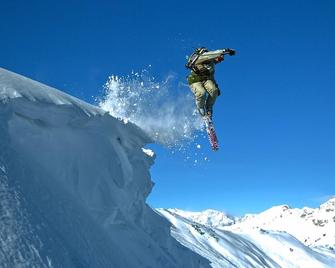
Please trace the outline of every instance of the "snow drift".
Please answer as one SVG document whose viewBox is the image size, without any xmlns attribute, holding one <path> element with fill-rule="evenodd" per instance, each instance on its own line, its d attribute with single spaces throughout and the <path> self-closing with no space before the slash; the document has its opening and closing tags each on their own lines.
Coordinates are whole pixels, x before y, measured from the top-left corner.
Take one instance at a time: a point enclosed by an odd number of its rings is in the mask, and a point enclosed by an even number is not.
<svg viewBox="0 0 335 268">
<path fill-rule="evenodd" d="M 170 236 L 169 223 L 146 205 L 145 200 L 152 188 L 149 171 L 154 158 L 141 149 L 151 140 L 139 128 L 132 124 L 125 124 L 96 107 L 90 105 L 57 90 L 0 68 L 0 261 L 1 267 L 142 267 L 209 267 L 208 262 L 179 244 Z"/>
</svg>

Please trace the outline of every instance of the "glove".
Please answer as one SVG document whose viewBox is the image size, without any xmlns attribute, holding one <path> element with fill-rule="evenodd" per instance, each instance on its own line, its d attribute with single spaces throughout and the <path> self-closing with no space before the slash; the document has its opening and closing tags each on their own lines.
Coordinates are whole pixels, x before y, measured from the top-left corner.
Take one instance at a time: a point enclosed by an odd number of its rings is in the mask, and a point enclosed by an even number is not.
<svg viewBox="0 0 335 268">
<path fill-rule="evenodd" d="M 230 57 L 231 56 L 232 56 L 236 54 L 236 51 L 233 49 L 228 49 Z"/>
</svg>

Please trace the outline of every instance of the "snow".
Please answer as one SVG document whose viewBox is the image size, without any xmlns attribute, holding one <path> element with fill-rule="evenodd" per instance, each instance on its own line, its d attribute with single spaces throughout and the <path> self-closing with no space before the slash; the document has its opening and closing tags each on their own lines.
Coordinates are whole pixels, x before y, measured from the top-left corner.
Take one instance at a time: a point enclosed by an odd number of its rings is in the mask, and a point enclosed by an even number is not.
<svg viewBox="0 0 335 268">
<path fill-rule="evenodd" d="M 195 222 L 217 228 L 220 227 L 233 224 L 235 222 L 235 218 L 231 216 L 226 215 L 224 212 L 217 211 L 212 209 L 208 209 L 204 211 L 200 212 L 195 212 L 185 211 L 177 209 L 169 209 L 169 211 L 170 211 L 181 216 L 189 219 Z"/>
<path fill-rule="evenodd" d="M 181 85 L 177 84 L 174 75 L 168 75 L 166 79 L 162 81 L 158 81 L 150 75 L 149 70 L 146 70 L 123 77 L 111 75 L 105 85 L 105 94 L 98 104 L 102 109 L 108 112 L 113 116 L 133 123 L 139 126 L 156 142 L 168 147 L 174 147 L 182 150 L 185 143 L 192 143 L 196 138 L 197 132 L 203 129 L 203 122 L 196 112 L 193 94 L 188 88 L 181 87 L 177 94 L 172 94 L 177 86 L 178 90 Z"/>
<path fill-rule="evenodd" d="M 192 212 L 175 209 L 158 209 L 157 211 L 172 223 L 171 233 L 180 243 L 211 261 L 212 267 L 320 267 L 335 268 L 335 253 L 334 249 L 335 237 L 335 199 L 333 198 L 315 209 L 310 208 L 294 209 L 286 205 L 275 206 L 259 214 L 249 214 L 240 219 L 227 215 L 223 212 L 212 210 L 207 210 L 200 212 Z"/>
<path fill-rule="evenodd" d="M 284 231 L 294 236 L 307 246 L 320 247 L 330 247 L 335 248 L 335 199 L 331 199 L 316 209 L 306 207 L 299 209 L 290 208 L 286 205 L 274 207 L 257 215 L 249 215 L 243 218 L 236 224 L 228 229 L 232 230 L 241 231 L 260 229 L 282 231 Z"/>
<path fill-rule="evenodd" d="M 126 124 L 100 109 L 52 88 L 0 68 L 0 240 L 0 259 L 1 267 L 114 267 L 118 268 L 139 267 L 209 267 L 208 261 L 182 246 L 170 236 L 170 224 L 147 205 L 145 201 L 153 186 L 149 170 L 155 158 L 146 150 L 141 149 L 152 140 L 140 129 L 131 123 Z"/>
<path fill-rule="evenodd" d="M 147 155 L 150 157 L 154 157 L 155 155 L 155 153 L 150 149 L 142 148 L 142 151 Z"/>
<path fill-rule="evenodd" d="M 277 206 L 258 214 L 249 214 L 242 218 L 237 218 L 215 210 L 208 210 L 201 212 L 188 212 L 177 209 L 164 209 L 152 210 L 145 202 L 153 187 L 149 170 L 155 159 L 155 153 L 145 146 L 153 140 L 130 120 L 123 121 L 115 118 L 105 111 L 55 89 L 0 68 L 0 267 L 114 267 L 118 268 L 147 267 L 189 268 L 220 267 L 335 267 L 335 198 L 330 199 L 318 208 L 291 208 L 286 205 Z"/>
<path fill-rule="evenodd" d="M 24 98 L 34 102 L 45 103 L 60 105 L 70 105 L 79 109 L 86 113 L 88 115 L 95 115 L 99 114 L 101 115 L 105 113 L 105 111 L 99 108 L 84 102 L 74 97 L 68 95 L 58 90 L 27 78 L 6 70 L 0 67 L 0 79 L 1 83 L 0 92 L 0 101 L 4 102 L 9 99 Z"/>
</svg>

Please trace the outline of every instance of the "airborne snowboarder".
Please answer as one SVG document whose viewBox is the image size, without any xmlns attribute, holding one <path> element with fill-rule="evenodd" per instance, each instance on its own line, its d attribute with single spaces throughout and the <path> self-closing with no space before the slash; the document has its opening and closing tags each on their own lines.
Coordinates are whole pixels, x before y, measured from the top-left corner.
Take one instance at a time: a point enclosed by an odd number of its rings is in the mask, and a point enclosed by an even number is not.
<svg viewBox="0 0 335 268">
<path fill-rule="evenodd" d="M 213 106 L 218 95 L 220 95 L 220 91 L 214 77 L 215 69 L 215 65 L 223 61 L 226 54 L 231 55 L 229 56 L 235 55 L 235 50 L 229 48 L 210 51 L 204 47 L 196 49 L 188 59 L 186 67 L 190 69 L 191 73 L 188 77 L 188 83 L 195 97 L 196 105 L 200 114 L 203 118 L 211 146 L 214 151 L 218 150 L 218 142 L 214 127 L 212 120 L 213 110 Z"/>
<path fill-rule="evenodd" d="M 190 87 L 192 91 L 195 96 L 196 104 L 198 110 L 201 116 L 208 115 L 211 119 L 213 112 L 213 106 L 215 102 L 218 95 L 220 95 L 220 91 L 216 82 L 214 78 L 215 69 L 215 65 L 223 61 L 225 54 L 235 55 L 235 50 L 229 48 L 210 51 L 204 47 L 196 49 L 193 54 L 189 57 L 187 62 L 186 67 L 190 69 L 191 73 L 188 77 L 188 82 Z"/>
</svg>

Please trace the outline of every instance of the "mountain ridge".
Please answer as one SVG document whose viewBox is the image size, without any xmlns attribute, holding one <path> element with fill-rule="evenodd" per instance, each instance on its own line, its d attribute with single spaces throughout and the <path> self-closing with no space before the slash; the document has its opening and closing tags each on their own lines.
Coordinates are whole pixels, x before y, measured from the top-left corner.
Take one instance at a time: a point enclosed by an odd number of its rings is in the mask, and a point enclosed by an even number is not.
<svg viewBox="0 0 335 268">
<path fill-rule="evenodd" d="M 305 207 L 300 209 L 291 208 L 287 205 L 281 205 L 275 206 L 258 214 L 247 214 L 240 218 L 228 216 L 223 212 L 209 209 L 201 212 L 191 212 L 178 209 L 157 209 L 157 211 L 172 223 L 171 233 L 179 242 L 211 261 L 212 267 L 314 267 L 331 268 L 335 266 L 335 199 L 333 198 L 314 209 Z"/>
</svg>

